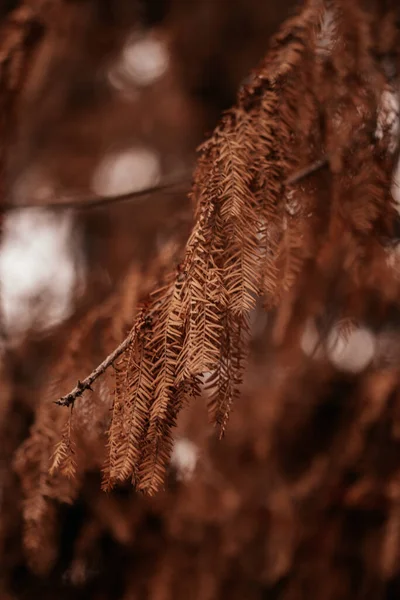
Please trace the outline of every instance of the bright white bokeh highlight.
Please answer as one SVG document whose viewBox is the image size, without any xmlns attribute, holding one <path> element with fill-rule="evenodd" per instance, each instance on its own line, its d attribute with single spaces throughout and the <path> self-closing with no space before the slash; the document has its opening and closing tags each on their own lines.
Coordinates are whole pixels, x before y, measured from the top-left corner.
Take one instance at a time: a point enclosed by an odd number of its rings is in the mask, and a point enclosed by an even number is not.
<svg viewBox="0 0 400 600">
<path fill-rule="evenodd" d="M 4 221 L 4 230 L 0 247 L 0 295 L 3 324 L 9 336 L 19 336 L 32 327 L 39 329 L 53 326 L 69 316 L 77 281 L 77 266 L 72 254 L 73 221 L 70 214 L 56 214 L 44 209 L 31 209 L 13 212 L 7 215 Z"/>
<path fill-rule="evenodd" d="M 182 438 L 175 440 L 171 457 L 171 465 L 176 468 L 178 480 L 188 481 L 192 478 L 197 465 L 199 455 L 198 446 L 186 438 Z"/>
<path fill-rule="evenodd" d="M 377 340 L 374 334 L 366 328 L 362 327 L 356 327 L 347 334 L 343 333 L 342 323 L 339 323 L 332 328 L 327 337 L 326 341 L 322 341 L 313 320 L 309 320 L 306 324 L 300 343 L 302 351 L 311 358 L 319 360 L 326 356 L 333 366 L 341 371 L 358 374 L 368 367 L 375 358 L 377 353 Z"/>
<path fill-rule="evenodd" d="M 128 38 L 117 61 L 113 64 L 108 73 L 108 79 L 111 85 L 120 92 L 132 93 L 132 87 L 138 87 L 138 88 L 150 86 L 163 77 L 168 70 L 170 61 L 168 49 L 164 41 L 158 37 L 153 33 L 142 35 L 136 33 Z"/>
<path fill-rule="evenodd" d="M 146 189 L 157 184 L 160 179 L 161 171 L 161 167 L 159 157 L 154 151 L 144 147 L 138 147 L 119 152 L 106 155 L 98 166 L 93 175 L 91 187 L 96 194 L 102 196 L 113 196 Z"/>
<path fill-rule="evenodd" d="M 336 368 L 342 371 L 356 374 L 361 372 L 367 368 L 374 358 L 376 351 L 376 339 L 372 332 L 365 328 L 358 328 L 353 331 L 347 336 L 343 336 L 338 328 L 334 327 L 329 334 L 327 342 L 327 353 L 330 361 Z"/>
<path fill-rule="evenodd" d="M 165 45 L 161 40 L 149 35 L 139 39 L 132 38 L 124 48 L 122 55 L 122 65 L 125 71 L 132 79 L 137 84 L 142 86 L 149 85 L 153 83 L 164 75 L 168 68 L 169 62 L 169 58 L 167 49 Z"/>
</svg>

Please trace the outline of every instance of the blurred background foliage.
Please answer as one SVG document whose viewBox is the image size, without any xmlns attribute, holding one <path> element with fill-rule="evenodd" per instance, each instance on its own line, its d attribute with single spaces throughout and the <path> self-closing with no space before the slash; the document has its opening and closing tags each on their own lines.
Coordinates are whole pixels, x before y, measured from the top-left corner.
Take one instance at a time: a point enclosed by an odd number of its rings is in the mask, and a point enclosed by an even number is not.
<svg viewBox="0 0 400 600">
<path fill-rule="evenodd" d="M 237 93 L 267 49 L 269 38 L 293 11 L 294 0 L 4 0 L 0 7 L 0 66 L 1 190 L 5 203 L 44 204 L 98 195 L 105 198 L 168 183 L 172 186 L 128 201 L 97 208 L 13 210 L 3 216 L 0 255 L 1 306 L 0 497 L 0 599 L 170 600 L 255 599 L 395 599 L 400 593 L 400 518 L 397 459 L 400 450 L 395 360 L 399 342 L 396 332 L 397 311 L 382 335 L 350 339 L 360 363 L 340 362 L 332 350 L 330 361 L 304 360 L 315 351 L 315 333 L 311 325 L 300 349 L 293 350 L 289 338 L 278 351 L 271 352 L 272 325 L 262 314 L 254 317 L 253 359 L 242 397 L 234 410 L 225 440 L 219 442 L 199 401 L 182 413 L 165 490 L 150 500 L 124 487 L 108 495 L 100 490 L 103 434 L 109 411 L 108 389 L 99 385 L 81 417 L 81 440 L 85 463 L 78 485 L 47 498 L 34 535 L 23 531 L 24 485 L 17 456 L 40 407 L 43 389 L 59 355 L 88 318 L 87 336 L 77 336 L 73 365 L 64 378 L 65 391 L 104 357 L 114 342 L 109 328 L 127 331 L 135 288 L 146 287 L 146 274 L 160 247 L 173 238 L 183 245 L 191 225 L 190 183 L 198 146 L 212 130 L 223 110 L 234 104 Z M 380 352 L 391 367 L 364 373 L 364 365 Z M 72 495 L 71 505 L 59 501 Z M 268 384 L 268 403 L 263 399 Z"/>
</svg>

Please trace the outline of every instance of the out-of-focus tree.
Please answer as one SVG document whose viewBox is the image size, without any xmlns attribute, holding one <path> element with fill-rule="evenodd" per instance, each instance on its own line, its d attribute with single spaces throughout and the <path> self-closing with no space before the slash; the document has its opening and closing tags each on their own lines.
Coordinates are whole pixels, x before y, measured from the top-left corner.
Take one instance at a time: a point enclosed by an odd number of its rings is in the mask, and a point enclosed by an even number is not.
<svg viewBox="0 0 400 600">
<path fill-rule="evenodd" d="M 399 594 L 400 517 L 399 454 L 399 285 L 397 187 L 399 132 L 400 8 L 394 0 L 308 0 L 303 3 L 199 0 L 20 0 L 0 7 L 0 186 L 3 223 L 0 252 L 1 317 L 0 592 L 4 598 L 177 599 L 389 599 Z"/>
</svg>

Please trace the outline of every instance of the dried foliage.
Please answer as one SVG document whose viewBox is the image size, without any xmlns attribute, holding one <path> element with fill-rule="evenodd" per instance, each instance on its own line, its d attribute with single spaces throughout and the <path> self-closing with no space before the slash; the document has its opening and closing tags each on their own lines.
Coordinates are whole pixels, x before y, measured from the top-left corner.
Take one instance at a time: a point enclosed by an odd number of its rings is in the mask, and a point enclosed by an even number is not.
<svg viewBox="0 0 400 600">
<path fill-rule="evenodd" d="M 384 274 L 386 259 L 384 239 L 390 237 L 395 213 L 389 193 L 396 155 L 391 148 L 390 130 L 379 128 L 380 101 L 386 86 L 391 85 L 385 74 L 385 55 L 376 57 L 371 50 L 376 47 L 367 12 L 339 3 L 329 7 L 329 27 L 324 3 L 311 2 L 295 17 L 288 21 L 272 42 L 265 61 L 253 75 L 253 81 L 241 91 L 237 106 L 226 113 L 211 138 L 203 145 L 194 181 L 195 224 L 186 246 L 184 257 L 176 272 L 148 297 L 134 327 L 134 335 L 121 365 L 111 429 L 109 469 L 116 480 L 132 477 L 138 489 L 151 493 L 159 488 L 169 461 L 176 416 L 185 400 L 198 393 L 205 374 L 211 418 L 224 430 L 231 406 L 242 383 L 251 314 L 259 297 L 270 310 L 278 307 L 274 340 L 281 340 L 290 321 L 294 302 L 305 281 L 320 276 L 326 280 L 313 300 L 317 305 L 308 317 L 320 317 L 328 300 L 326 293 L 333 279 L 339 306 L 334 309 L 346 311 L 347 305 L 340 286 L 345 286 L 347 297 L 360 293 L 360 285 L 376 286 L 375 278 Z M 323 156 L 328 156 L 326 168 L 297 179 L 292 176 Z M 336 283 L 338 269 L 344 269 L 343 284 Z M 375 261 L 380 266 L 367 275 Z"/>
<path fill-rule="evenodd" d="M 192 191 L 194 224 L 186 243 L 179 223 L 144 266 L 132 262 L 124 281 L 69 332 L 67 345 L 51 362 L 32 425 L 13 462 L 23 490 L 24 544 L 31 570 L 54 576 L 52 594 L 57 590 L 56 567 L 64 569 L 73 585 L 82 584 L 82 597 L 105 598 L 279 598 L 286 599 L 393 598 L 399 593 L 399 443 L 398 302 L 400 287 L 397 241 L 398 216 L 391 193 L 400 140 L 384 101 L 388 94 L 399 98 L 400 13 L 396 1 L 306 0 L 296 15 L 286 21 L 270 43 L 266 57 L 240 90 L 235 107 L 225 112 L 211 137 L 201 146 Z M 194 479 L 187 483 L 175 482 L 170 456 L 179 444 L 177 432 L 192 440 L 202 457 Z M 336 358 L 334 343 L 349 343 L 367 327 L 375 345 L 368 364 L 350 369 Z M 77 502 L 83 516 L 66 558 L 56 540 L 64 527 L 61 504 Z M 100 572 L 116 548 L 122 547 L 123 566 L 115 564 L 109 591 Z M 226 438 L 217 445 L 196 396 L 205 400 L 209 420 Z M 108 368 L 83 379 L 109 353 Z M 151 496 L 166 483 L 166 490 L 150 499 L 133 493 L 126 483 Z M 68 408 L 53 403 L 80 379 L 81 383 L 61 400 Z M 101 471 L 104 490 L 118 489 L 109 495 L 99 492 Z M 397 332 L 389 341 L 387 327 Z M 312 330 L 312 350 L 306 344 Z"/>
</svg>

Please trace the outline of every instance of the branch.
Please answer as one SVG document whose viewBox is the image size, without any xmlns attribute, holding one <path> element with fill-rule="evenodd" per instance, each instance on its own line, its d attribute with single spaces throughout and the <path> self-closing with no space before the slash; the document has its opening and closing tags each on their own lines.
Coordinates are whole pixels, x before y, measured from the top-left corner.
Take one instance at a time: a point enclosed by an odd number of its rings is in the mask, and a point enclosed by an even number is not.
<svg viewBox="0 0 400 600">
<path fill-rule="evenodd" d="M 135 339 L 138 332 L 145 322 L 143 309 L 136 321 L 135 325 L 129 334 L 121 344 L 99 365 L 93 370 L 91 374 L 82 381 L 78 381 L 76 387 L 68 394 L 55 401 L 55 404 L 68 407 L 74 404 L 75 400 L 83 395 L 86 390 L 94 391 L 91 386 L 115 361 L 128 347 Z M 174 184 L 167 184 L 163 186 L 158 186 L 139 192 L 133 192 L 122 195 L 104 199 L 95 199 L 80 205 L 80 207 L 84 207 L 102 206 L 105 204 L 131 199 L 133 197 L 141 197 L 148 194 L 165 189 L 170 189 Z M 303 178 L 316 171 L 328 164 L 328 157 L 325 156 L 292 175 L 286 180 L 286 184 L 289 185 L 297 182 Z M 55 203 L 54 205 L 50 204 L 40 205 L 39 206 L 59 208 L 60 207 L 75 207 L 77 204 L 63 203 Z M 14 205 L 11 207 L 16 209 L 21 208 L 21 206 Z M 22 208 L 30 208 L 35 205 L 27 205 Z M 180 184 L 184 183 L 184 180 L 177 183 Z"/>
<path fill-rule="evenodd" d="M 168 193 L 174 193 L 176 188 L 183 186 L 187 186 L 192 182 L 188 176 L 182 179 L 172 182 L 156 185 L 142 190 L 125 192 L 127 193 L 107 197 L 92 195 L 75 195 L 63 201 L 53 201 L 45 203 L 36 203 L 18 204 L 9 202 L 1 204 L 1 212 L 8 212 L 38 208 L 47 209 L 77 209 L 82 210 L 100 208 L 119 203 L 130 201 L 135 201 L 140 202 L 150 195 L 159 192 Z M 328 164 L 328 157 L 326 156 L 315 161 L 288 177 L 285 184 L 290 186 L 320 169 Z"/>
<path fill-rule="evenodd" d="M 289 176 L 286 181 L 286 185 L 291 185 L 295 183 L 317 171 L 327 165 L 328 165 L 329 161 L 328 156 L 324 156 L 319 159 L 308 165 L 302 169 Z"/>
<path fill-rule="evenodd" d="M 118 203 L 135 200 L 140 201 L 152 194 L 159 192 L 167 192 L 174 193 L 177 187 L 189 185 L 191 179 L 185 178 L 174 182 L 157 185 L 138 191 L 132 191 L 122 194 L 106 197 L 91 195 L 74 196 L 64 201 L 57 201 L 45 203 L 39 203 L 17 204 L 11 202 L 2 204 L 1 210 L 7 212 L 37 208 L 50 209 L 78 209 L 83 210 L 88 209 L 99 208 Z"/>
<path fill-rule="evenodd" d="M 82 381 L 78 381 L 74 389 L 69 393 L 58 400 L 54 401 L 55 404 L 68 407 L 73 406 L 77 398 L 82 396 L 85 391 L 89 390 L 93 391 L 92 385 L 115 361 L 129 346 L 136 338 L 139 331 L 146 322 L 144 315 L 144 310 L 142 309 L 138 315 L 134 326 L 129 334 L 113 352 L 109 356 L 105 358 L 103 362 L 94 369 L 91 374 Z"/>
</svg>

